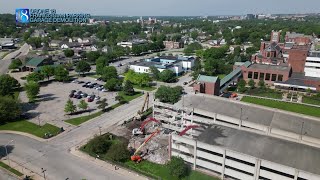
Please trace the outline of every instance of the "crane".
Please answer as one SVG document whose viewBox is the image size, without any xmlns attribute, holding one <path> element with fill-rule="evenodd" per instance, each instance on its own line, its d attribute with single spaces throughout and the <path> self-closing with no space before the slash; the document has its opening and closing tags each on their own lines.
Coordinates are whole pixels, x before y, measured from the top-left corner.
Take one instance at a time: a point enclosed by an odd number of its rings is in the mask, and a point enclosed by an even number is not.
<svg viewBox="0 0 320 180">
<path fill-rule="evenodd" d="M 140 150 L 147 142 L 151 140 L 151 138 L 155 136 L 156 134 L 160 132 L 160 130 L 158 129 L 150 135 L 137 149 L 131 157 L 131 158 L 132 161 L 136 161 L 138 164 L 142 159 L 143 158 L 139 155 L 138 154 Z"/>
<path fill-rule="evenodd" d="M 146 111 L 149 107 L 149 92 L 146 93 L 146 94 L 142 108 L 139 110 L 138 110 L 137 114 L 134 118 L 134 120 L 140 120 L 142 115 L 145 110 L 144 110 L 146 106 Z"/>
<path fill-rule="evenodd" d="M 149 119 L 145 121 L 141 124 L 140 128 L 135 128 L 132 130 L 132 134 L 135 135 L 143 134 L 144 133 L 144 129 L 145 125 L 151 122 L 155 122 L 160 124 L 160 121 L 159 121 L 154 118 L 149 118 Z"/>
<path fill-rule="evenodd" d="M 184 130 L 179 133 L 179 136 L 184 136 L 182 135 L 186 134 L 187 131 L 193 128 L 196 128 L 201 126 L 195 125 L 190 125 L 188 126 L 184 129 Z"/>
</svg>

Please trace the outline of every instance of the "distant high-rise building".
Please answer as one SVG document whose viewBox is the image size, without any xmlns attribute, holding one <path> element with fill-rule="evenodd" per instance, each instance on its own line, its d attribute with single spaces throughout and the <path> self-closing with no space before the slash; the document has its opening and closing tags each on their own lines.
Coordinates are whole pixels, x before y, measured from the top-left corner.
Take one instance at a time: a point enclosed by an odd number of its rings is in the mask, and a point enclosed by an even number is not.
<svg viewBox="0 0 320 180">
<path fill-rule="evenodd" d="M 251 19 L 255 19 L 255 15 L 251 14 L 247 14 L 246 19 L 251 20 Z"/>
</svg>

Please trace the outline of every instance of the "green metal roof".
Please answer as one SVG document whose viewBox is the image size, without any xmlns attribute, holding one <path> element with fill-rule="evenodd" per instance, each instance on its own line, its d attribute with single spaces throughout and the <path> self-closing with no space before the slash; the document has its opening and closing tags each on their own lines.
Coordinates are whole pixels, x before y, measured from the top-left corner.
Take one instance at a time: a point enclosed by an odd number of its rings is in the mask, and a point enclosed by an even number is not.
<svg viewBox="0 0 320 180">
<path fill-rule="evenodd" d="M 44 61 L 44 58 L 33 58 L 27 62 L 26 65 L 26 66 L 30 66 L 37 67 L 40 63 Z"/>
<path fill-rule="evenodd" d="M 227 82 L 233 78 L 239 73 L 241 72 L 241 67 L 239 67 L 237 68 L 230 73 L 222 79 L 221 79 L 220 83 L 220 87 L 222 86 Z M 246 61 L 243 65 L 243 66 L 248 67 L 252 64 L 251 63 L 250 61 Z"/>
<path fill-rule="evenodd" d="M 197 81 L 208 82 L 210 82 L 215 83 L 218 79 L 218 77 L 213 76 L 199 75 L 197 79 Z"/>
</svg>

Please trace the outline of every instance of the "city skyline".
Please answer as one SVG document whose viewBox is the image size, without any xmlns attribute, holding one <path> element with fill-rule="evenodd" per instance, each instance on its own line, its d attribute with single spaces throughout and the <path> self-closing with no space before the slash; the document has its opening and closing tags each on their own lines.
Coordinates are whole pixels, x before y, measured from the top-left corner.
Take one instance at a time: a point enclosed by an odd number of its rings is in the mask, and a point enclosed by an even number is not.
<svg viewBox="0 0 320 180">
<path fill-rule="evenodd" d="M 30 0 L 27 2 L 23 2 L 15 0 L 9 1 L 0 0 L 0 3 L 6 5 L 0 7 L 0 13 L 9 13 L 14 14 L 14 10 L 17 8 L 48 8 L 57 9 L 58 12 L 65 13 L 89 13 L 93 15 L 132 16 L 205 16 L 228 15 L 260 14 L 294 14 L 317 13 L 319 12 L 318 8 L 320 4 L 320 1 L 316 0 L 297 1 L 287 0 L 278 1 L 274 0 L 270 0 L 267 2 L 259 0 L 255 1 L 247 0 L 227 0 L 223 1 L 213 0 L 204 0 L 188 2 L 181 0 L 176 0 L 172 1 L 166 0 L 161 1 L 147 0 L 139 0 L 134 2 L 129 0 L 105 1 L 98 0 L 95 2 L 83 0 L 74 0 L 64 1 L 60 0 L 50 1 L 44 1 Z"/>
</svg>

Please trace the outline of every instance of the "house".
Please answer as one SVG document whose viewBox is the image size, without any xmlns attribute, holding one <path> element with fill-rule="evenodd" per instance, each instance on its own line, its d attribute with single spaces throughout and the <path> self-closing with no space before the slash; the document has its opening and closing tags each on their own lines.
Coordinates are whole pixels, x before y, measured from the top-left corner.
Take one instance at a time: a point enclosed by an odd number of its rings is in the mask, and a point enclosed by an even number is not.
<svg viewBox="0 0 320 180">
<path fill-rule="evenodd" d="M 165 49 L 176 49 L 183 48 L 184 43 L 182 42 L 168 41 L 163 41 L 163 43 L 165 47 Z"/>
<path fill-rule="evenodd" d="M 60 46 L 61 40 L 51 40 L 49 44 L 49 47 L 52 48 L 59 48 Z"/>
<path fill-rule="evenodd" d="M 104 46 L 101 50 L 103 52 L 107 53 L 112 51 L 111 47 L 108 46 Z"/>
<path fill-rule="evenodd" d="M 214 95 L 218 96 L 220 93 L 220 81 L 219 77 L 209 76 L 203 75 L 199 75 L 193 88 L 196 93 L 198 92 L 201 93 L 207 94 Z"/>
<path fill-rule="evenodd" d="M 38 29 L 34 30 L 34 31 L 31 35 L 31 37 L 39 37 L 44 38 L 42 37 L 47 37 L 48 33 L 45 33 L 45 31 L 41 29 Z"/>
<path fill-rule="evenodd" d="M 20 70 L 24 71 L 28 71 L 32 72 L 36 69 L 42 66 L 49 65 L 53 65 L 53 60 L 52 62 L 51 58 L 37 57 L 35 57 L 26 62 L 25 66 Z"/>
</svg>

